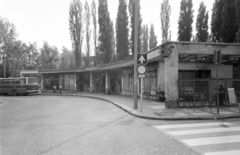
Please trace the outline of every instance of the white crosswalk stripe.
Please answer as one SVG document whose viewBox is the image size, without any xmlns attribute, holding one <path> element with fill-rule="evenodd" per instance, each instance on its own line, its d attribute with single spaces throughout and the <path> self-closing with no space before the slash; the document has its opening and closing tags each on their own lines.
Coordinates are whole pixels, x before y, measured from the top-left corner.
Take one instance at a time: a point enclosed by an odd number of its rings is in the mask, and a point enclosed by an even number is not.
<svg viewBox="0 0 240 155">
<path fill-rule="evenodd" d="M 177 139 L 191 147 L 199 152 L 203 153 L 205 155 L 240 155 L 240 127 L 235 125 L 231 123 L 223 122 L 210 122 L 206 123 L 197 123 L 181 124 L 163 125 L 155 126 L 155 128 L 164 132 L 176 139 Z M 225 145 L 231 145 L 231 147 L 228 151 L 228 148 L 224 148 Z M 202 149 L 203 147 L 206 148 L 207 146 L 207 149 Z M 214 145 L 214 147 L 210 146 Z"/>
</svg>

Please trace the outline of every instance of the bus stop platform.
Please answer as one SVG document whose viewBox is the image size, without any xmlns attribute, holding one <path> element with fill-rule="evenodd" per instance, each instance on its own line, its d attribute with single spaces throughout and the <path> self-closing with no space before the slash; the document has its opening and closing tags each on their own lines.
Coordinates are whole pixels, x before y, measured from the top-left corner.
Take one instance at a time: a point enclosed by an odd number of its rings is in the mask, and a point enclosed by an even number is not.
<svg viewBox="0 0 240 155">
<path fill-rule="evenodd" d="M 239 102 L 239 106 L 233 106 L 219 107 L 219 114 L 217 114 L 217 107 L 204 107 L 182 108 L 166 108 L 164 102 L 159 102 L 152 100 L 144 99 L 143 98 L 142 103 L 140 99 L 138 99 L 138 108 L 134 110 L 134 101 L 133 97 L 129 97 L 120 95 L 110 95 L 98 93 L 43 93 L 38 93 L 38 95 L 45 95 L 64 96 L 68 96 L 83 97 L 101 100 L 103 100 L 112 104 L 116 106 L 131 115 L 140 118 L 144 119 L 157 120 L 214 120 L 221 119 L 240 118 L 240 104 Z"/>
</svg>

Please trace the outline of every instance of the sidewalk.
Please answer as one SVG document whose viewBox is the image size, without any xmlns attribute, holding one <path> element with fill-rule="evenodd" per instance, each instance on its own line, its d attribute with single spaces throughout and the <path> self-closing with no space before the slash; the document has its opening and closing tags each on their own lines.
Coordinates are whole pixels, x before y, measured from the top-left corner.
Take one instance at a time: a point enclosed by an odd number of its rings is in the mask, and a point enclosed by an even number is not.
<svg viewBox="0 0 240 155">
<path fill-rule="evenodd" d="M 39 93 L 39 95 L 47 95 L 70 96 L 75 96 L 91 98 L 97 99 L 104 100 L 113 104 L 133 116 L 146 119 L 159 120 L 209 120 L 233 118 L 240 118 L 239 106 L 229 107 L 220 107 L 219 112 L 219 114 L 217 114 L 217 108 L 215 107 L 211 107 L 189 108 L 179 108 L 173 109 L 165 108 L 165 103 L 163 102 L 159 102 L 152 100 L 143 99 L 142 105 L 142 109 L 141 106 L 141 102 L 139 98 L 138 103 L 138 109 L 133 109 L 134 104 L 134 100 L 133 97 L 130 97 L 118 95 L 109 95 L 97 93 L 61 93 L 63 94 L 55 93 Z"/>
</svg>

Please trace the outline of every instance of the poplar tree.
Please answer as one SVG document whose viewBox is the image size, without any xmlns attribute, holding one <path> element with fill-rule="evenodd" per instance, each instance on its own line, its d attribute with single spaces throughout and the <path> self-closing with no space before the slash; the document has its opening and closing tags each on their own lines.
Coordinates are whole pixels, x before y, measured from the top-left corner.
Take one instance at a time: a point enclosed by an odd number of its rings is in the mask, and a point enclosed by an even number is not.
<svg viewBox="0 0 240 155">
<path fill-rule="evenodd" d="M 240 0 L 236 0 L 235 2 L 236 14 L 236 23 L 238 27 L 238 32 L 236 34 L 236 42 L 240 43 Z"/>
<path fill-rule="evenodd" d="M 127 58 L 129 54 L 128 46 L 129 48 L 128 34 L 129 30 L 128 29 L 128 22 L 127 7 L 126 0 L 119 0 L 118 13 L 117 12 L 116 29 L 116 46 L 117 50 L 116 51 L 118 56 L 118 60 L 122 60 Z"/>
<path fill-rule="evenodd" d="M 222 21 L 222 17 L 221 13 L 222 15 L 223 5 L 224 5 L 223 0 L 215 0 L 214 4 L 213 4 L 211 24 L 211 38 L 213 42 L 223 42 L 220 40 L 222 40 L 220 31 L 221 29 Z"/>
<path fill-rule="evenodd" d="M 131 22 L 130 24 L 131 30 L 131 34 L 129 44 L 130 42 L 130 47 L 132 55 L 134 55 L 134 35 L 135 27 L 134 29 L 135 15 L 135 0 L 129 0 L 129 14 Z M 139 1 L 139 16 L 138 31 L 139 29 L 138 34 L 138 54 L 141 50 L 141 43 L 142 29 L 141 31 L 142 19 L 140 11 L 141 12 L 140 0 Z"/>
<path fill-rule="evenodd" d="M 157 45 L 157 36 L 155 35 L 154 26 L 155 25 L 151 24 L 150 32 L 149 45 L 149 49 L 152 49 L 156 47 Z"/>
<path fill-rule="evenodd" d="M 97 37 L 98 39 L 97 32 L 97 12 L 95 0 L 93 0 L 91 4 L 91 13 L 93 24 L 93 33 L 94 47 L 94 52 L 95 56 L 99 56 L 97 49 Z"/>
<path fill-rule="evenodd" d="M 90 52 L 91 51 L 90 46 L 91 33 L 90 24 L 90 10 L 87 0 L 85 3 L 85 8 L 84 6 L 85 10 L 84 14 L 85 26 L 85 31 L 86 47 L 86 58 L 85 65 L 88 66 L 89 66 L 89 62 Z"/>
<path fill-rule="evenodd" d="M 98 13 L 99 31 L 99 38 L 98 36 L 99 43 L 99 63 L 101 64 L 105 64 L 110 62 L 111 60 L 112 55 L 111 50 L 111 32 L 110 34 L 111 28 L 111 23 L 109 15 L 108 6 L 108 1 L 106 0 L 99 0 Z"/>
<path fill-rule="evenodd" d="M 198 14 L 196 24 L 196 32 L 197 30 L 196 36 L 196 40 L 199 42 L 206 42 L 208 39 L 208 12 L 206 12 L 206 5 L 205 7 L 204 2 L 201 2 L 198 10 Z"/>
<path fill-rule="evenodd" d="M 165 42 L 170 40 L 171 38 L 170 39 L 171 32 L 169 31 L 170 25 L 170 19 L 171 11 L 171 7 L 168 0 L 163 0 L 163 3 L 161 5 L 161 11 L 160 15 L 161 19 L 161 23 L 162 37 L 162 42 Z"/>
<path fill-rule="evenodd" d="M 82 10 L 83 12 L 82 3 L 80 0 L 74 0 L 70 3 L 69 16 L 69 26 L 70 34 L 72 42 L 73 47 L 74 49 L 75 65 L 76 67 L 80 67 L 81 65 L 82 45 L 84 33 L 83 24 L 83 15 Z"/>
<path fill-rule="evenodd" d="M 234 5 L 235 4 L 235 0 L 226 0 L 228 1 L 224 1 L 224 3 L 222 13 L 222 20 L 221 31 L 220 31 L 223 41 L 223 42 L 228 43 L 233 43 L 235 40 L 238 29 L 236 22 L 236 9 Z"/>
<path fill-rule="evenodd" d="M 192 36 L 192 30 L 193 16 L 193 12 L 192 8 L 193 4 L 192 5 L 192 0 L 182 0 L 181 2 L 180 11 L 180 15 L 178 23 L 178 40 L 181 41 L 190 41 Z"/>
<path fill-rule="evenodd" d="M 142 40 L 143 43 L 142 50 L 143 48 L 142 52 L 144 52 L 148 51 L 149 47 L 148 43 L 149 45 L 149 34 L 148 25 L 146 24 L 142 26 L 144 27 L 142 28 L 143 32 L 143 38 L 142 36 L 143 40 L 143 42 Z"/>
</svg>

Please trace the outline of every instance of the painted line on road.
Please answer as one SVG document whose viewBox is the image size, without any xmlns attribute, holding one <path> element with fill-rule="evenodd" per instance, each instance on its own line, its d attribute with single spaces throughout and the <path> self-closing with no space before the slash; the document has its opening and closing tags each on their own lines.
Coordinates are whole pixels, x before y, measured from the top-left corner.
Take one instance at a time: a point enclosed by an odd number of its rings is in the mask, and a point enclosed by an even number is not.
<svg viewBox="0 0 240 155">
<path fill-rule="evenodd" d="M 240 150 L 232 150 L 234 151 L 229 151 L 215 152 L 206 153 L 203 155 L 240 155 Z"/>
<path fill-rule="evenodd" d="M 169 125 L 155 126 L 155 127 L 159 129 L 163 129 L 178 128 L 193 127 L 209 126 L 215 126 L 228 125 L 232 125 L 231 123 L 221 122 L 213 122 L 211 123 L 202 123 L 186 124 L 179 124 Z"/>
<path fill-rule="evenodd" d="M 182 141 L 190 146 L 208 145 L 215 144 L 229 143 L 233 143 L 240 142 L 240 135 L 234 135 L 230 136 L 226 136 L 216 137 L 202 138 L 192 139 L 182 140 Z"/>
<path fill-rule="evenodd" d="M 169 134 L 174 136 L 185 135 L 197 134 L 208 133 L 212 133 L 223 132 L 227 132 L 240 131 L 240 127 L 231 127 L 227 128 L 216 128 L 206 129 L 192 130 L 176 131 L 166 132 Z"/>
</svg>

